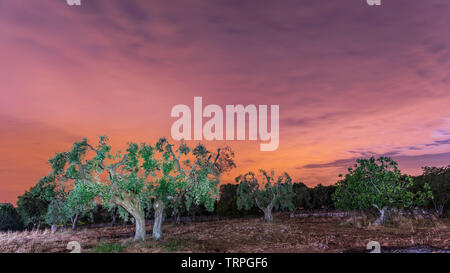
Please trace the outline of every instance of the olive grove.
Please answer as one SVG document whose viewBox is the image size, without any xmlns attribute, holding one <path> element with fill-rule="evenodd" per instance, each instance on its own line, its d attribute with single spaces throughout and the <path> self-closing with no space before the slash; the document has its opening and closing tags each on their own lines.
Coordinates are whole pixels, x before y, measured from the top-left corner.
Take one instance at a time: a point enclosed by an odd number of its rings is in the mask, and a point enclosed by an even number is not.
<svg viewBox="0 0 450 273">
<path fill-rule="evenodd" d="M 144 210 L 153 208 L 154 212 L 153 238 L 159 240 L 162 236 L 162 225 L 165 208 L 170 207 L 176 212 L 183 201 L 188 210 L 192 204 L 204 204 L 208 209 L 212 210 L 218 194 L 217 186 L 219 181 L 220 174 L 234 167 L 233 154 L 230 148 L 218 149 L 216 153 L 209 152 L 201 143 L 192 149 L 182 142 L 176 148 L 164 138 L 159 139 L 156 145 L 129 143 L 125 152 L 118 151 L 114 152 L 106 137 L 100 137 L 96 146 L 92 145 L 85 139 L 79 142 L 74 143 L 71 151 L 60 153 L 50 160 L 53 171 L 52 175 L 63 181 L 73 181 L 68 200 L 73 213 L 78 213 L 94 200 L 101 202 L 108 207 L 118 206 L 120 216 L 125 219 L 131 216 L 136 228 L 134 240 L 146 240 L 146 226 Z"/>
</svg>

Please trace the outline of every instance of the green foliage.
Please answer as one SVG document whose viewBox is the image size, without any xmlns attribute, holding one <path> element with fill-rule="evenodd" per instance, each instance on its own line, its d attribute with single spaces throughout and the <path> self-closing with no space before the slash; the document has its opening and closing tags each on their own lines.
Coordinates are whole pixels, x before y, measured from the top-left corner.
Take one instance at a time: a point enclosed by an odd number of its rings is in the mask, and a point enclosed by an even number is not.
<svg viewBox="0 0 450 273">
<path fill-rule="evenodd" d="M 432 192 L 434 198 L 430 199 L 427 206 L 435 210 L 439 216 L 449 215 L 450 213 L 450 166 L 445 167 L 424 167 L 422 175 L 414 178 L 414 192 L 426 191 L 426 185 L 429 185 L 429 188 Z"/>
<path fill-rule="evenodd" d="M 397 163 L 388 157 L 381 157 L 377 159 L 372 157 L 368 159 L 358 159 L 354 166 L 349 168 L 345 178 L 336 183 L 337 187 L 333 197 L 337 208 L 345 210 L 368 210 L 374 207 L 380 210 L 386 207 L 390 208 L 394 207 L 399 208 L 403 208 L 421 205 L 425 203 L 427 198 L 431 198 L 432 194 L 428 185 L 425 186 L 426 192 L 419 192 L 413 193 L 410 189 L 413 184 L 412 178 L 401 174 L 397 167 Z"/>
<path fill-rule="evenodd" d="M 96 201 L 102 202 L 109 208 L 118 205 L 123 207 L 125 203 L 134 205 L 140 208 L 144 208 L 149 205 L 149 183 L 145 180 L 154 167 L 151 164 L 150 158 L 152 151 L 151 147 L 144 144 L 140 146 L 134 143 L 129 143 L 125 155 L 120 151 L 113 153 L 107 138 L 103 136 L 99 138 L 99 143 L 95 148 L 84 139 L 82 141 L 74 143 L 70 152 L 63 152 L 56 155 L 50 161 L 53 171 L 53 175 L 59 178 L 61 190 L 66 193 L 65 198 L 65 204 L 64 208 L 60 210 L 61 214 L 65 213 L 68 216 L 86 215 L 90 208 L 94 207 Z M 140 158 L 146 164 L 143 170 L 139 164 Z M 119 214 L 124 218 L 128 217 L 127 213 Z"/>
<path fill-rule="evenodd" d="M 133 215 L 132 221 L 137 217 L 143 217 L 145 211 L 150 211 L 152 207 L 152 201 L 158 200 L 163 202 L 166 207 L 170 207 L 175 214 L 183 204 L 188 211 L 193 206 L 203 205 L 212 212 L 218 193 L 219 174 L 234 166 L 232 151 L 228 148 L 219 149 L 217 153 L 210 152 L 203 145 L 199 144 L 192 149 L 182 142 L 177 148 L 162 137 L 154 146 L 144 143 L 138 144 L 129 142 L 124 154 L 120 151 L 114 152 L 106 137 L 100 137 L 96 148 L 85 139 L 79 142 L 74 143 L 70 151 L 56 154 L 50 161 L 52 168 L 52 176 L 56 178 L 59 191 L 64 193 L 62 199 L 52 202 L 48 216 L 48 222 L 57 222 L 68 216 L 81 214 L 93 207 L 95 202 L 100 202 L 108 208 L 119 207 L 118 213 L 124 221 L 129 219 L 129 214 Z M 58 219 L 57 214 L 63 217 Z"/>
<path fill-rule="evenodd" d="M 244 209 L 249 210 L 255 205 L 262 210 L 273 207 L 278 210 L 282 210 L 287 209 L 292 210 L 294 205 L 292 201 L 294 196 L 291 177 L 286 173 L 278 177 L 275 182 L 273 170 L 270 174 L 263 170 L 259 170 L 264 180 L 261 183 L 253 172 L 249 172 L 236 178 L 236 182 L 240 184 L 237 189 L 237 205 L 239 210 Z"/>
<path fill-rule="evenodd" d="M 47 212 L 45 216 L 45 221 L 48 225 L 52 225 L 63 224 L 67 221 L 69 217 L 66 208 L 67 208 L 65 204 L 64 199 L 60 198 L 56 198 L 52 200 L 51 201 L 48 207 Z"/>
<path fill-rule="evenodd" d="M 104 244 L 97 246 L 91 250 L 93 251 L 91 252 L 98 253 L 118 253 L 123 252 L 123 251 L 125 248 L 126 247 L 118 244 L 112 244 L 104 243 Z"/>
<path fill-rule="evenodd" d="M 188 245 L 186 241 L 186 240 L 175 239 L 173 240 L 168 241 L 163 245 L 163 249 L 167 252 L 178 252 L 181 247 L 185 247 Z"/>
<path fill-rule="evenodd" d="M 164 201 L 166 207 L 170 208 L 173 215 L 177 214 L 181 211 L 189 211 L 191 207 L 200 208 L 204 206 L 207 211 L 213 211 L 215 202 L 218 198 L 219 193 L 217 186 L 219 182 L 220 174 L 236 166 L 233 160 L 234 154 L 229 147 L 218 149 L 216 153 L 209 152 L 204 145 L 199 144 L 192 149 L 182 142 L 176 150 L 173 149 L 174 145 L 168 143 L 166 139 L 160 139 L 155 146 L 156 150 L 161 153 L 160 160 L 159 176 L 161 178 L 153 191 L 156 198 Z"/>
<path fill-rule="evenodd" d="M 12 204 L 6 203 L 1 203 L 0 206 L 0 231 L 5 231 L 12 230 L 10 231 L 22 230 L 23 228 L 23 223 L 21 218 Z"/>
<path fill-rule="evenodd" d="M 294 197 L 293 201 L 296 208 L 300 208 L 312 210 L 315 209 L 324 209 L 322 208 L 330 209 L 334 209 L 334 202 L 332 198 L 336 188 L 334 185 L 326 186 L 319 184 L 316 187 L 312 188 L 307 187 L 304 183 L 294 183 L 293 185 Z"/>
<path fill-rule="evenodd" d="M 47 212 L 48 207 L 51 202 L 55 197 L 56 193 L 55 190 L 56 188 L 55 177 L 51 175 L 42 178 L 36 185 L 32 187 L 22 195 L 18 197 L 17 208 L 18 213 L 19 213 L 26 228 L 37 228 L 41 226 L 41 224 L 45 224 L 45 220 Z"/>
</svg>

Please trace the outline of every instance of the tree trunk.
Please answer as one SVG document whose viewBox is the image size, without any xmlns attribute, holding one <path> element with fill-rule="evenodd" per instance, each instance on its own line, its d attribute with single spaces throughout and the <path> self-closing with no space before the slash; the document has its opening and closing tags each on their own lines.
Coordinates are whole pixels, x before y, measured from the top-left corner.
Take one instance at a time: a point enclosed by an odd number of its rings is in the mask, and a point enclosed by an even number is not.
<svg viewBox="0 0 450 273">
<path fill-rule="evenodd" d="M 179 213 L 181 212 L 177 213 L 174 224 L 174 226 L 180 226 L 182 224 L 181 217 L 181 213 Z"/>
<path fill-rule="evenodd" d="M 273 219 L 272 212 L 272 208 L 270 207 L 268 207 L 263 210 L 264 212 L 264 220 L 267 222 L 271 222 Z"/>
<path fill-rule="evenodd" d="M 295 210 L 292 210 L 290 213 L 290 218 L 294 218 L 295 216 Z"/>
<path fill-rule="evenodd" d="M 116 215 L 114 210 L 114 213 L 112 215 L 112 220 L 110 226 L 113 227 L 115 226 L 116 220 Z"/>
<path fill-rule="evenodd" d="M 145 218 L 143 210 L 141 209 L 139 201 L 135 198 L 131 199 L 130 197 L 131 200 L 116 199 L 115 203 L 116 203 L 121 206 L 130 213 L 133 217 L 135 221 L 135 225 L 136 229 L 134 239 L 134 241 L 138 241 L 140 240 L 144 241 L 146 236 L 145 222 Z"/>
<path fill-rule="evenodd" d="M 51 232 L 52 234 L 56 233 L 57 229 L 56 225 L 52 224 L 54 225 L 51 225 Z"/>
<path fill-rule="evenodd" d="M 77 227 L 78 218 L 79 214 L 76 214 L 72 220 L 72 230 L 75 230 Z"/>
<path fill-rule="evenodd" d="M 357 213 L 354 209 L 351 213 L 352 222 L 352 226 L 354 227 L 358 226 L 357 225 L 356 215 Z"/>
<path fill-rule="evenodd" d="M 376 226 L 383 224 L 386 220 L 386 209 L 387 211 L 386 207 L 384 207 L 380 209 L 378 208 L 380 215 L 380 217 L 372 224 Z"/>
<path fill-rule="evenodd" d="M 438 216 L 439 217 L 443 217 L 444 211 L 444 205 L 442 204 L 437 204 L 433 199 L 433 204 L 436 212 Z"/>
<path fill-rule="evenodd" d="M 144 213 L 137 213 L 134 215 L 133 216 L 135 220 L 136 228 L 135 234 L 134 241 L 144 241 L 146 236 L 145 223 L 145 218 L 143 214 Z"/>
<path fill-rule="evenodd" d="M 440 206 L 439 204 L 439 208 L 438 215 L 439 217 L 443 217 L 444 215 L 444 206 L 442 203 Z"/>
<path fill-rule="evenodd" d="M 159 200 L 155 202 L 153 208 L 154 206 L 155 215 L 154 219 L 153 232 L 152 237 L 156 240 L 158 240 L 162 238 L 162 232 L 161 228 L 163 219 L 164 203 L 160 200 Z"/>
</svg>

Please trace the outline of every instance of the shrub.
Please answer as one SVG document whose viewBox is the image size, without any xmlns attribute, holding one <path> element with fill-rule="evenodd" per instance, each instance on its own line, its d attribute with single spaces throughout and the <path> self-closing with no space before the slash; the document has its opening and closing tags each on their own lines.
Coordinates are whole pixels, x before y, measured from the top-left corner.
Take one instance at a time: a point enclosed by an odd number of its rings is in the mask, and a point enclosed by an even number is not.
<svg viewBox="0 0 450 273">
<path fill-rule="evenodd" d="M 22 230 L 23 228 L 23 224 L 21 219 L 19 215 L 13 205 L 8 203 L 2 203 L 4 204 L 0 204 L 0 229 L 1 231 L 14 230 Z"/>
</svg>

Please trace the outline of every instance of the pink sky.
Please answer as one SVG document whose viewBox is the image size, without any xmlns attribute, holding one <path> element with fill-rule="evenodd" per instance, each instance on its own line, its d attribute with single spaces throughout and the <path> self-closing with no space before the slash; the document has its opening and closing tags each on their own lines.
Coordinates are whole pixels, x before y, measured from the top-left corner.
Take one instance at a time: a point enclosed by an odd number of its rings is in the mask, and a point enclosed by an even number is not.
<svg viewBox="0 0 450 273">
<path fill-rule="evenodd" d="M 160 136 L 170 137 L 170 127 L 174 121 L 170 116 L 171 108 L 177 104 L 193 105 L 193 96 L 202 96 L 204 104 L 249 104 L 280 105 L 280 147 L 275 152 L 259 152 L 259 142 L 237 141 L 204 143 L 210 147 L 229 144 L 235 150 L 238 168 L 226 177 L 224 182 L 230 181 L 239 173 L 263 168 L 287 171 L 298 181 L 302 181 L 311 186 L 335 183 L 342 172 L 358 157 L 383 154 L 393 156 L 405 173 L 420 174 L 420 167 L 428 165 L 441 166 L 450 164 L 450 37 L 450 2 L 446 0 L 410 0 L 382 1 L 382 7 L 370 7 L 362 0 L 281 1 L 225 0 L 204 1 L 82 0 L 82 7 L 68 6 L 64 0 L 2 0 L 0 5 L 0 202 L 15 202 L 17 197 L 49 172 L 48 159 L 84 136 L 95 142 L 97 135 L 108 135 L 119 148 L 128 141 L 153 142 Z"/>
</svg>

